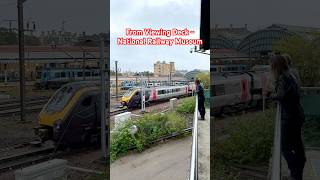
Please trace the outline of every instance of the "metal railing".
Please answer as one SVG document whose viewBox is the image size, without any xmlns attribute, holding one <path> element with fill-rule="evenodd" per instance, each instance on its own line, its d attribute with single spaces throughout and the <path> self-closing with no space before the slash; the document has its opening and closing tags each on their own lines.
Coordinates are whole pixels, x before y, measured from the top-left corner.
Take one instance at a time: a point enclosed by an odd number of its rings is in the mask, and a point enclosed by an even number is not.
<svg viewBox="0 0 320 180">
<path fill-rule="evenodd" d="M 195 99 L 196 97 L 196 102 L 194 116 L 193 124 L 192 141 L 192 151 L 190 165 L 190 171 L 189 180 L 197 180 L 198 178 L 198 97 L 196 94 Z"/>
<path fill-rule="evenodd" d="M 279 103 L 277 105 L 277 109 L 275 125 L 274 134 L 274 141 L 272 157 L 271 174 L 271 180 L 280 180 L 281 178 L 281 107 Z"/>
</svg>

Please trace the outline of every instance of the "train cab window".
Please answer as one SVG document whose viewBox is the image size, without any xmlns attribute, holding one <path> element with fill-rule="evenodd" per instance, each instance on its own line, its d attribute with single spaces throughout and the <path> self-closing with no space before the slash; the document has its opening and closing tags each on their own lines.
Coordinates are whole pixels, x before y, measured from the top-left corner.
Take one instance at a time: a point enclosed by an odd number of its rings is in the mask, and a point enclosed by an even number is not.
<svg viewBox="0 0 320 180">
<path fill-rule="evenodd" d="M 89 96 L 85 98 L 81 103 L 82 106 L 87 107 L 91 105 L 92 100 L 92 96 Z"/>
</svg>

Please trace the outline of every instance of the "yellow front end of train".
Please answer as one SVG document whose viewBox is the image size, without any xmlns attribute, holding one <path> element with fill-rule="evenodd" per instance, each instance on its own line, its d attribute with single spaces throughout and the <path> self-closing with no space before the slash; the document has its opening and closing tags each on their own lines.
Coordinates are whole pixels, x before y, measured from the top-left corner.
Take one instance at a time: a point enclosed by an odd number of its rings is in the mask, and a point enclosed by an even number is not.
<svg viewBox="0 0 320 180">
<path fill-rule="evenodd" d="M 82 135 L 84 132 L 83 128 L 93 129 L 97 126 L 98 116 L 97 98 L 98 92 L 97 94 L 98 87 L 84 84 L 76 83 L 72 83 L 65 85 L 58 89 L 41 111 L 38 117 L 39 123 L 38 127 L 35 128 L 35 133 L 44 141 L 48 140 L 52 140 L 60 143 L 67 140 L 67 143 L 80 142 L 79 137 L 83 139 Z M 84 112 L 84 114 L 80 113 Z"/>
</svg>

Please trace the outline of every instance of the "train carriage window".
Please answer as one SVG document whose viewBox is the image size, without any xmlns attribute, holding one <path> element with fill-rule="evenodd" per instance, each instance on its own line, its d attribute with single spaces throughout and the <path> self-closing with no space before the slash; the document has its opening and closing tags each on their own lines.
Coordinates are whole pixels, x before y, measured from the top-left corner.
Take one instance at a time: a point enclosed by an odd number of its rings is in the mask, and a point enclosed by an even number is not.
<svg viewBox="0 0 320 180">
<path fill-rule="evenodd" d="M 85 98 L 81 103 L 82 106 L 87 107 L 91 105 L 92 100 L 92 96 L 89 96 Z"/>
<path fill-rule="evenodd" d="M 83 73 L 81 72 L 77 72 L 77 76 L 80 77 L 84 76 L 83 75 Z"/>
<path fill-rule="evenodd" d="M 166 94 L 166 90 L 158 90 L 158 95 Z"/>
<path fill-rule="evenodd" d="M 91 76 L 91 72 L 85 72 L 85 76 Z"/>
<path fill-rule="evenodd" d="M 215 96 L 225 95 L 225 88 L 223 84 L 219 85 L 213 85 L 212 93 L 214 97 Z"/>
<path fill-rule="evenodd" d="M 55 78 L 60 78 L 60 72 L 56 72 L 55 74 Z"/>
<path fill-rule="evenodd" d="M 65 72 L 61 72 L 61 76 L 62 78 L 66 77 L 66 73 Z"/>
</svg>

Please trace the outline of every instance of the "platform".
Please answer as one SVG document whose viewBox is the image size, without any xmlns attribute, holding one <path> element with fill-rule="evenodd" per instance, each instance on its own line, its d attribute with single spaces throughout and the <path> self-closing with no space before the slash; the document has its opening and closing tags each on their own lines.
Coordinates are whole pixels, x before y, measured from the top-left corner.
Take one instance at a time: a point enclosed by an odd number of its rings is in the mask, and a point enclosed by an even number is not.
<svg viewBox="0 0 320 180">
<path fill-rule="evenodd" d="M 198 164 L 198 179 L 201 180 L 209 180 L 210 178 L 210 109 L 206 109 L 206 111 L 205 120 L 199 120 L 198 129 Z"/>
<path fill-rule="evenodd" d="M 307 161 L 305 165 L 304 171 L 303 180 L 319 180 L 320 178 L 320 150 L 314 150 L 306 149 L 306 155 Z M 290 174 L 289 169 L 288 171 L 287 165 L 284 159 L 282 159 L 282 163 L 283 175 L 285 176 L 289 176 Z"/>
</svg>

